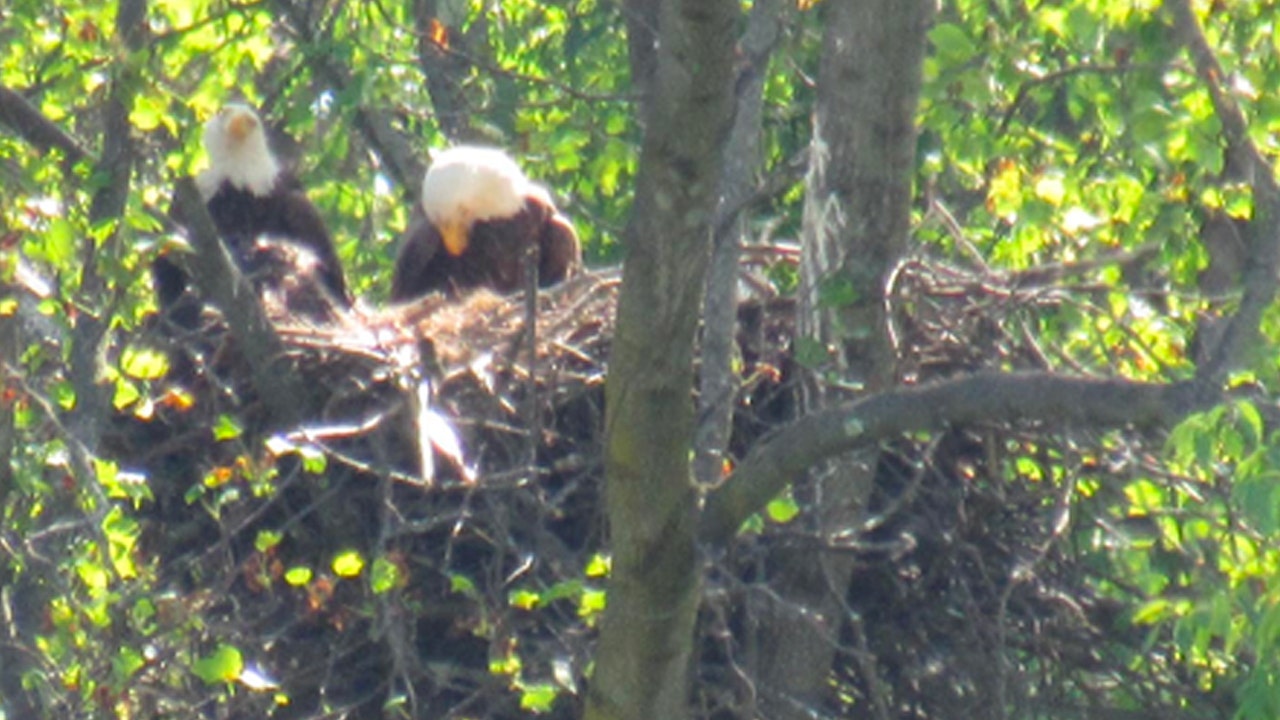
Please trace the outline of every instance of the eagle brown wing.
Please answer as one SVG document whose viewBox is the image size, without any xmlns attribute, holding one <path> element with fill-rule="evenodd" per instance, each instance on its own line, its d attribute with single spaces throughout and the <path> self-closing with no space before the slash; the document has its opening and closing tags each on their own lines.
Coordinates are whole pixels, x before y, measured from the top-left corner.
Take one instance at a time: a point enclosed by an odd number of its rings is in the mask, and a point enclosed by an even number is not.
<svg viewBox="0 0 1280 720">
<path fill-rule="evenodd" d="M 442 251 L 442 239 L 438 231 L 429 221 L 420 207 L 415 205 L 409 224 L 402 237 L 393 272 L 390 299 L 394 302 L 410 300 L 434 290 L 444 290 L 447 286 L 447 278 L 439 267 L 444 255 Z"/>
<path fill-rule="evenodd" d="M 546 222 L 539 238 L 539 284 L 545 287 L 563 282 L 580 271 L 582 264 L 580 241 L 570 221 L 563 215 L 553 210 Z"/>
<path fill-rule="evenodd" d="M 295 178 L 283 172 L 274 193 L 279 203 L 279 214 L 283 227 L 270 229 L 281 235 L 305 246 L 315 253 L 322 266 L 321 276 L 327 288 L 342 305 L 347 306 L 351 304 L 341 263 L 337 255 L 333 240 L 323 219 L 315 205 L 310 201 Z"/>
</svg>

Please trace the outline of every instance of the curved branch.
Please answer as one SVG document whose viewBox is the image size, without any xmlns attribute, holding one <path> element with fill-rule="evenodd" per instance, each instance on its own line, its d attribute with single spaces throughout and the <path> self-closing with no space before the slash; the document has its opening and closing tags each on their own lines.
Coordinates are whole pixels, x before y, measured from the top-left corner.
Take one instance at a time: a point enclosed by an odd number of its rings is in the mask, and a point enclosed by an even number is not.
<svg viewBox="0 0 1280 720">
<path fill-rule="evenodd" d="M 718 550 L 727 544 L 743 522 L 815 462 L 907 432 L 940 428 L 957 423 L 1029 421 L 1092 427 L 1161 426 L 1172 423 L 1205 402 L 1194 383 L 1162 384 L 1064 377 L 1050 373 L 982 373 L 931 385 L 889 390 L 831 410 L 813 413 L 780 430 L 751 453 L 721 488 L 709 495 L 700 523 L 700 537 L 707 547 Z"/>
</svg>

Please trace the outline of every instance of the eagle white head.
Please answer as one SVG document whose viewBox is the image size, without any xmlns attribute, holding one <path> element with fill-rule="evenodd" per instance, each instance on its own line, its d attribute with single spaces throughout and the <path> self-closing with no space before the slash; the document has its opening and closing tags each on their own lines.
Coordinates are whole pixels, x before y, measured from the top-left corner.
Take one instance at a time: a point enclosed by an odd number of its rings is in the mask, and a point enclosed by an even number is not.
<svg viewBox="0 0 1280 720">
<path fill-rule="evenodd" d="M 498 149 L 473 146 L 456 146 L 437 153 L 422 183 L 422 207 L 429 221 L 439 230 L 447 252 L 455 256 L 462 254 L 467 245 L 467 235 L 473 223 L 512 217 L 519 213 L 530 196 L 542 197 L 546 193 L 528 179 L 510 156 Z"/>
<path fill-rule="evenodd" d="M 199 174 L 197 184 L 205 200 L 210 199 L 225 180 L 235 187 L 247 190 L 258 196 L 269 195 L 280 169 L 278 162 L 269 148 L 263 123 L 253 109 L 242 103 L 232 103 L 223 107 L 204 127 L 204 144 L 210 160 L 210 167 Z"/>
</svg>

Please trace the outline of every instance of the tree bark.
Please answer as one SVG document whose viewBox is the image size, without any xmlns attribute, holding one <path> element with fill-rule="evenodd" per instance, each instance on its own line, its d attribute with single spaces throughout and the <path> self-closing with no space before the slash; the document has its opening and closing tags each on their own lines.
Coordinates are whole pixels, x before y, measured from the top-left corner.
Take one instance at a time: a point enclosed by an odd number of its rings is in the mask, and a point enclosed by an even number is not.
<svg viewBox="0 0 1280 720">
<path fill-rule="evenodd" d="M 203 293 L 222 313 L 250 368 L 252 381 L 269 414 L 267 424 L 271 426 L 287 426 L 295 423 L 315 409 L 309 406 L 316 398 L 289 367 L 284 345 L 267 316 L 253 287 L 235 266 L 219 237 L 192 178 L 182 178 L 175 184 L 174 210 L 184 221 L 189 239 L 195 250 L 188 258 L 191 274 Z"/>
<path fill-rule="evenodd" d="M 80 296 L 102 302 L 92 311 L 78 313 L 72 330 L 69 377 L 76 394 L 76 404 L 67 421 L 69 429 L 90 453 L 96 452 L 99 438 L 109 409 L 109 391 L 100 381 L 103 368 L 102 348 L 108 326 L 105 317 L 109 311 L 107 303 L 108 287 L 100 272 L 102 255 L 118 254 L 119 224 L 110 228 L 100 244 L 91 234 L 81 241 L 81 261 Z M 139 69 L 134 61 L 124 61 L 115 69 L 106 103 L 101 156 L 95 165 L 94 175 L 101 180 L 91 199 L 88 216 L 91 227 L 96 228 L 123 217 L 131 185 L 135 154 L 129 117 L 138 83 Z M 122 0 L 118 3 L 114 28 L 116 37 L 132 53 L 144 45 L 148 33 L 146 0 Z M 92 478 L 83 478 L 83 482 L 92 482 Z"/>
<path fill-rule="evenodd" d="M 700 594 L 695 548 L 697 503 L 691 476 L 693 345 L 707 263 L 721 152 L 730 124 L 732 52 L 738 9 L 733 0 L 672 0 L 661 5 L 656 76 L 646 105 L 647 127 L 642 147 L 635 200 L 625 238 L 627 251 L 606 393 L 606 503 L 613 556 L 608 606 L 602 622 L 596 666 L 588 694 L 586 716 L 591 720 L 677 720 L 688 716 L 689 677 L 694 625 Z"/>
<path fill-rule="evenodd" d="M 732 427 L 732 415 L 740 382 L 732 364 L 736 353 L 739 268 L 742 242 L 747 230 L 744 208 L 757 186 L 762 157 L 760 147 L 762 128 L 763 91 L 772 52 L 780 32 L 783 9 L 779 0 L 757 0 L 750 11 L 748 26 L 738 47 L 739 66 L 735 82 L 736 113 L 726 148 L 720 182 L 720 195 L 713 225 L 713 246 L 703 306 L 699 386 L 698 424 L 695 441 L 695 476 L 700 484 L 709 485 L 720 479 Z"/>
<path fill-rule="evenodd" d="M 805 409 L 811 413 L 848 397 L 823 381 L 827 373 L 873 394 L 891 386 L 894 379 L 894 350 L 889 340 L 884 310 L 884 280 L 902 254 L 910 233 L 910 207 L 915 145 L 915 115 L 921 83 L 926 34 L 934 4 L 928 0 L 829 0 L 825 8 L 825 31 L 806 192 L 798 334 L 829 349 L 832 357 L 807 386 Z M 814 556 L 809 552 L 784 548 L 771 555 L 772 580 L 782 599 L 761 618 L 759 673 L 764 714 L 774 718 L 809 718 L 822 704 L 843 618 L 843 595 L 852 572 L 853 558 L 847 554 Z M 876 465 L 875 449 L 865 446 L 859 453 L 819 463 L 811 469 L 809 481 L 797 483 L 796 493 L 810 508 L 811 529 L 821 536 L 855 527 L 869 494 Z M 885 699 L 875 696 L 872 708 L 876 717 L 888 717 Z M 875 672 L 873 659 L 863 665 L 864 672 Z"/>
</svg>

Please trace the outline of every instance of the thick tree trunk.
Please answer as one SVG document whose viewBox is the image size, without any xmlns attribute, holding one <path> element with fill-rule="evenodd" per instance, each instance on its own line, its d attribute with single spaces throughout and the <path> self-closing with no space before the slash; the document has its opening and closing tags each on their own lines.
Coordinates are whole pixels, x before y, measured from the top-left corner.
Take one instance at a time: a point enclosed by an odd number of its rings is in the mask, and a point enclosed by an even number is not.
<svg viewBox="0 0 1280 720">
<path fill-rule="evenodd" d="M 826 5 L 826 24 L 805 205 L 799 326 L 801 336 L 816 340 L 833 353 L 823 371 L 873 394 L 892 385 L 895 356 L 887 334 L 883 300 L 885 278 L 902 253 L 910 230 L 910 205 L 915 143 L 914 116 L 920 89 L 926 31 L 934 6 L 930 0 L 830 0 Z M 842 600 L 852 572 L 851 556 L 785 549 L 774 553 L 772 580 L 782 599 L 762 619 L 759 666 L 765 715 L 772 718 L 809 718 L 821 706 L 842 625 L 847 619 Z M 812 510 L 813 529 L 820 540 L 854 528 L 869 493 L 877 460 L 873 449 L 815 466 L 810 479 L 796 488 Z M 849 397 L 815 378 L 806 397 L 810 413 Z M 887 699 L 873 690 L 871 707 L 875 717 L 888 717 Z M 863 674 L 875 674 L 874 658 L 862 658 Z M 879 686 L 875 677 L 865 677 L 871 688 Z"/>
<path fill-rule="evenodd" d="M 700 587 L 695 552 L 697 510 L 689 457 L 693 437 L 692 351 L 707 263 L 721 152 L 731 120 L 731 61 L 738 5 L 730 0 L 671 0 L 660 8 L 656 73 L 645 105 L 646 127 L 634 205 L 626 234 L 627 251 L 606 394 L 606 497 L 613 555 L 612 577 L 585 714 L 588 719 L 677 720 L 688 715 L 689 666 Z"/>
</svg>

